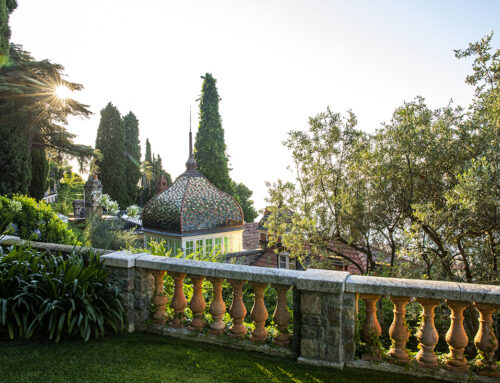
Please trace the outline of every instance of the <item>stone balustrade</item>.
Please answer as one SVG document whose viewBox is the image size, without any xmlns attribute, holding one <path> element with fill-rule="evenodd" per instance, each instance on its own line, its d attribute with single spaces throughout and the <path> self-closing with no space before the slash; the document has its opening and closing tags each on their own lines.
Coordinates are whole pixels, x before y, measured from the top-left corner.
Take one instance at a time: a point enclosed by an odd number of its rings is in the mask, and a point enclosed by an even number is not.
<svg viewBox="0 0 500 383">
<path fill-rule="evenodd" d="M 111 278 L 119 280 L 128 299 L 129 330 L 150 331 L 184 338 L 188 341 L 200 341 L 280 355 L 297 357 L 299 363 L 342 368 L 367 368 L 434 378 L 455 382 L 478 381 L 495 381 L 500 377 L 495 359 L 498 343 L 491 318 L 500 307 L 500 287 L 449 282 L 356 276 L 347 272 L 318 270 L 298 271 L 206 262 L 123 252 L 118 252 L 101 256 L 109 271 Z M 445 337 L 449 347 L 449 354 L 440 362 L 434 350 L 439 338 L 434 322 L 434 310 L 442 302 L 450 309 L 450 325 Z M 394 307 L 394 317 L 388 333 L 393 345 L 388 351 L 383 350 L 379 339 L 382 331 L 377 315 L 377 306 L 382 297 L 389 297 Z M 422 321 L 419 330 L 414 334 L 420 343 L 418 353 L 412 357 L 405 346 L 411 334 L 406 322 L 406 309 L 411 302 L 420 304 Z M 468 339 L 463 322 L 463 313 L 468 306 L 478 312 L 479 327 L 474 339 Z M 356 357 L 356 332 L 358 304 L 361 299 L 365 304 L 366 319 L 359 326 L 361 339 L 366 345 L 364 354 Z M 253 307 L 248 312 L 243 300 L 243 292 L 246 285 L 254 291 Z M 277 297 L 275 307 L 266 307 L 264 297 L 266 287 L 274 289 Z M 463 352 L 471 341 L 475 346 L 479 356 L 469 364 Z M 290 316 L 286 293 L 293 288 L 293 333 L 289 332 Z M 271 337 L 266 325 L 270 311 L 278 332 Z M 184 281 L 191 280 L 193 294 L 188 302 L 184 292 Z M 231 303 L 226 306 L 223 297 L 223 283 L 232 293 Z M 165 278 L 171 278 L 174 292 L 168 296 L 164 290 Z M 209 281 L 213 296 L 206 302 L 203 287 Z M 191 309 L 191 319 L 187 321 L 186 310 Z M 209 312 L 211 317 L 210 323 L 205 323 Z M 228 313 L 232 323 L 225 322 Z M 167 306 L 172 314 L 168 317 Z M 154 308 L 151 316 L 151 304 Z"/>
</svg>

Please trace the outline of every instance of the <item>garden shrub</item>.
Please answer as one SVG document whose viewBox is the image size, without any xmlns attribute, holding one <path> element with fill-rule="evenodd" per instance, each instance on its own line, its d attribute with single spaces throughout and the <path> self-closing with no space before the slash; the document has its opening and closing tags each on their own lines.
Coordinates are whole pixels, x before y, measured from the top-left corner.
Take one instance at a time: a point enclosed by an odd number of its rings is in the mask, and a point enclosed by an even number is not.
<svg viewBox="0 0 500 383">
<path fill-rule="evenodd" d="M 73 232 L 59 218 L 54 212 L 51 207 L 43 202 L 38 202 L 34 199 L 23 195 L 14 195 L 11 199 L 4 196 L 0 196 L 0 234 L 3 232 L 7 234 L 16 235 L 23 239 L 32 240 L 43 242 L 55 243 L 73 245 L 77 245 L 77 239 Z"/>
<path fill-rule="evenodd" d="M 99 337 L 111 330 L 116 333 L 122 330 L 124 323 L 124 311 L 119 290 L 117 286 L 106 281 L 107 272 L 99 260 L 99 256 L 91 252 L 84 254 L 71 253 L 67 257 L 55 256 L 48 252 L 38 252 L 28 247 L 11 246 L 5 253 L 0 246 L 0 337 L 21 338 L 46 337 L 57 342 L 64 336 L 82 338 L 86 341 L 92 336 Z"/>
</svg>

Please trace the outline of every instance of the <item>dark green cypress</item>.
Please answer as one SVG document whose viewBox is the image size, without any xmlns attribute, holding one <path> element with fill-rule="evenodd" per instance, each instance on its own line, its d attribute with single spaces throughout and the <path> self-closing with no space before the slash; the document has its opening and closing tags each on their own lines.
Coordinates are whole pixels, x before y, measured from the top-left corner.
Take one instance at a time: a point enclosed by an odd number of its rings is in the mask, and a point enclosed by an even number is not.
<svg viewBox="0 0 500 383">
<path fill-rule="evenodd" d="M 12 102 L 0 102 L 0 195 L 11 195 L 16 193 L 23 194 L 28 194 L 29 188 L 31 181 L 31 156 L 28 136 L 19 130 L 19 126 L 28 126 L 28 118 L 27 114 L 15 109 L 15 104 Z"/>
<path fill-rule="evenodd" d="M 242 183 L 238 183 L 240 184 L 235 184 L 235 192 L 236 190 L 235 198 L 239 203 L 242 208 L 245 222 L 253 222 L 258 214 L 253 206 L 253 202 L 250 198 L 253 193 L 247 186 Z"/>
<path fill-rule="evenodd" d="M 125 149 L 125 132 L 120 114 L 117 108 L 110 102 L 101 112 L 101 117 L 96 140 L 96 148 L 101 152 L 101 157 L 96 161 L 99 177 L 103 185 L 103 192 L 109 195 L 114 200 L 116 200 L 122 209 L 127 207 L 128 197 L 127 193 L 125 164 L 126 160 Z"/>
<path fill-rule="evenodd" d="M 127 195 L 128 199 L 125 205 L 129 206 L 135 203 L 138 191 L 138 183 L 141 176 L 140 162 L 141 156 L 141 152 L 139 138 L 139 123 L 135 115 L 130 111 L 123 119 L 123 124 L 125 132 L 125 143 L 126 159 L 125 163 L 126 181 Z"/>
<path fill-rule="evenodd" d="M 228 162 L 226 154 L 226 146 L 224 138 L 224 133 L 218 108 L 220 99 L 216 85 L 216 81 L 211 74 L 207 73 L 203 78 L 202 93 L 200 101 L 200 121 L 195 143 L 195 158 L 199 172 L 206 176 L 217 188 L 231 195 L 235 194 L 234 187 L 229 175 Z"/>
<path fill-rule="evenodd" d="M 151 147 L 150 143 L 148 139 L 146 139 L 146 145 L 145 158 L 145 162 L 152 166 L 153 162 L 152 157 Z"/>
<path fill-rule="evenodd" d="M 44 194 L 48 187 L 48 176 L 49 166 L 48 161 L 46 157 L 45 151 L 43 147 L 34 145 L 31 151 L 32 175 L 31 179 L 31 183 L 29 187 L 29 192 L 30 196 L 38 200 L 43 198 Z"/>
<path fill-rule="evenodd" d="M 0 0 L 0 68 L 5 65 L 9 63 L 9 42 L 11 34 L 8 22 L 9 20 L 9 16 L 17 6 L 17 2 L 14 0 Z"/>
</svg>

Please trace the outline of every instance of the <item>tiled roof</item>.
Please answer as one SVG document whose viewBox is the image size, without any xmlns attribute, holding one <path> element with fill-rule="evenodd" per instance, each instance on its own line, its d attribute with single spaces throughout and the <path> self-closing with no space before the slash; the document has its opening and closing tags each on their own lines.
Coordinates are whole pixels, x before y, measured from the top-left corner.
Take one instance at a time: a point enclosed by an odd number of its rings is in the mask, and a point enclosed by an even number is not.
<svg viewBox="0 0 500 383">
<path fill-rule="evenodd" d="M 194 169 L 188 169 L 184 174 L 180 175 L 171 187 L 151 199 L 146 205 L 143 212 L 143 228 L 180 233 L 201 231 L 200 232 L 229 227 L 233 228 L 243 225 L 243 213 L 241 207 L 232 197 L 218 189 L 205 177 Z"/>
</svg>

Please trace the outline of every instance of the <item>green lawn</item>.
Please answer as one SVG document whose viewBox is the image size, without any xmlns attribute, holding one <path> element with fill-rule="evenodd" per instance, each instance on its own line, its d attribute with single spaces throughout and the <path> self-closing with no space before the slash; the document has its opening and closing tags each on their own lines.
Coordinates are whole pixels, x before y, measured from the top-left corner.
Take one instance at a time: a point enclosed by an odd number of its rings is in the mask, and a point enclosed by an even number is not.
<svg viewBox="0 0 500 383">
<path fill-rule="evenodd" d="M 194 343 L 150 334 L 137 333 L 90 341 L 86 343 L 79 341 L 68 341 L 56 344 L 42 342 L 0 341 L 0 383 L 35 382 L 39 383 L 116 382 L 152 383 L 161 382 L 312 382 L 388 382 L 403 381 L 407 383 L 423 383 L 423 379 L 382 374 L 376 372 L 337 370 L 299 365 L 292 361 L 250 352 L 233 350 L 206 344 Z"/>
</svg>

